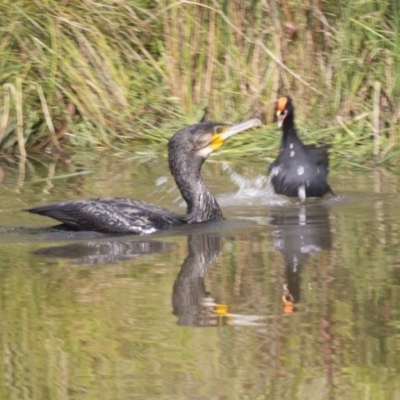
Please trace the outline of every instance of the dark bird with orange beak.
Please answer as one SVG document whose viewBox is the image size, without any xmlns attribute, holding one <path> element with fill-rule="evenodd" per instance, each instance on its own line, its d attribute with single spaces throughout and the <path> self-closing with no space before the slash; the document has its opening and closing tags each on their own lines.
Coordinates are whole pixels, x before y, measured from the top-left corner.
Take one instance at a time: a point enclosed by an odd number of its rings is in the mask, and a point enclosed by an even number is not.
<svg viewBox="0 0 400 400">
<path fill-rule="evenodd" d="M 278 157 L 270 164 L 268 172 L 271 178 L 271 182 L 276 193 L 292 197 L 298 197 L 303 201 L 307 197 L 320 197 L 329 193 L 334 194 L 327 181 L 327 177 L 329 170 L 329 161 L 327 151 L 331 145 L 325 145 L 317 146 L 313 144 L 305 145 L 297 135 L 294 123 L 294 108 L 290 97 L 280 97 L 277 102 L 277 110 L 278 126 L 282 128 L 282 140 Z"/>
</svg>

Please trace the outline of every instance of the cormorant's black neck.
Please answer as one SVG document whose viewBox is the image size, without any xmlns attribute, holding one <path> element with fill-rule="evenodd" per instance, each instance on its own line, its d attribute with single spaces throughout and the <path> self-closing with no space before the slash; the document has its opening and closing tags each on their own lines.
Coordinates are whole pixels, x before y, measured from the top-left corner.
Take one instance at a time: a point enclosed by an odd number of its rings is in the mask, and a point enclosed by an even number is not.
<svg viewBox="0 0 400 400">
<path fill-rule="evenodd" d="M 185 153 L 176 154 L 175 152 L 170 152 L 169 157 L 169 164 L 170 170 L 179 189 L 183 198 L 187 204 L 187 214 L 184 218 L 187 223 L 201 222 L 218 219 L 222 219 L 222 212 L 216 200 L 206 187 L 201 176 L 201 168 L 205 159 L 195 154 Z"/>
<path fill-rule="evenodd" d="M 288 114 L 283 121 L 282 129 L 283 131 L 282 139 L 281 144 L 281 149 L 283 149 L 289 147 L 290 143 L 294 141 L 300 141 L 300 139 L 298 138 L 294 124 L 294 113 L 292 109 Z"/>
</svg>

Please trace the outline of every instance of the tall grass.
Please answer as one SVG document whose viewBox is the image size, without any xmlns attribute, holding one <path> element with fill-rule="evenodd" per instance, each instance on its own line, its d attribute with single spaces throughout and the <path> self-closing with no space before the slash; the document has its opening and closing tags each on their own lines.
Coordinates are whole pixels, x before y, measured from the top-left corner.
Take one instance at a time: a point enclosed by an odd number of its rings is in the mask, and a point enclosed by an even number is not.
<svg viewBox="0 0 400 400">
<path fill-rule="evenodd" d="M 398 78 L 400 46 L 399 0 L 377 2 L 370 0 L 305 0 L 218 1 L 136 0 L 105 1 L 7 0 L 0 5 L 0 65 L 1 93 L 0 150 L 8 153 L 42 149 L 50 146 L 61 147 L 68 143 L 74 146 L 115 146 L 119 143 L 134 144 L 136 139 L 163 141 L 177 128 L 202 118 L 233 121 L 257 115 L 272 123 L 274 101 L 279 94 L 291 94 L 296 103 L 298 125 L 302 128 L 313 128 L 310 137 L 332 141 L 337 153 L 365 160 L 373 157 L 373 132 L 375 127 L 375 157 L 380 161 L 396 161 L 399 157 L 400 82 Z M 268 148 L 276 141 L 276 134 L 266 134 L 257 138 L 257 147 Z M 23 147 L 17 130 L 19 106 L 23 116 Z M 376 82 L 382 84 L 377 103 Z M 13 93 L 20 93 L 20 104 L 17 100 Z"/>
</svg>

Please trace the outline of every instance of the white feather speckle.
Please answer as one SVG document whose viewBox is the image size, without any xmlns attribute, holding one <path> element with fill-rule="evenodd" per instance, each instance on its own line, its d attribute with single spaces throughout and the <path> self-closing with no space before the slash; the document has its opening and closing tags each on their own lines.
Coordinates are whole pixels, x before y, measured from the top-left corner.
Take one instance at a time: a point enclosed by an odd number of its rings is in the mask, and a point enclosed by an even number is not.
<svg viewBox="0 0 400 400">
<path fill-rule="evenodd" d="M 302 200 L 300 201 L 304 201 L 306 198 L 306 194 L 305 187 L 306 186 L 302 185 L 298 188 L 298 197 Z"/>
<path fill-rule="evenodd" d="M 299 166 L 297 169 L 297 173 L 299 176 L 303 175 L 305 170 L 303 166 Z"/>
<path fill-rule="evenodd" d="M 294 146 L 293 143 L 290 143 L 289 148 L 292 149 L 293 149 Z"/>
<path fill-rule="evenodd" d="M 282 169 L 282 165 L 279 165 L 279 166 L 272 168 L 270 175 L 272 176 L 276 176 L 280 173 Z"/>
<path fill-rule="evenodd" d="M 148 234 L 150 234 L 157 231 L 158 230 L 154 227 L 151 227 L 143 229 L 143 232 L 142 230 L 141 235 Z"/>
<path fill-rule="evenodd" d="M 290 157 L 294 157 L 295 153 L 294 149 L 293 151 L 292 149 L 290 152 Z"/>
</svg>

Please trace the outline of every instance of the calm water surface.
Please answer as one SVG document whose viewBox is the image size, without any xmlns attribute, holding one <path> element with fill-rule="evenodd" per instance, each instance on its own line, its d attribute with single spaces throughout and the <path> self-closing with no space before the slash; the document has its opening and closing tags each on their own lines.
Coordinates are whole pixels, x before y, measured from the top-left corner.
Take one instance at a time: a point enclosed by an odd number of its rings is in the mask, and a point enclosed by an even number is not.
<svg viewBox="0 0 400 400">
<path fill-rule="evenodd" d="M 329 181 L 339 197 L 302 204 L 267 198 L 263 176 L 267 166 L 261 159 L 225 164 L 219 161 L 224 155 L 215 156 L 205 165 L 204 174 L 208 187 L 217 195 L 227 220 L 144 237 L 90 238 L 76 239 L 10 228 L 51 226 L 51 220 L 19 212 L 29 206 L 69 199 L 103 196 L 121 196 L 143 199 L 183 213 L 182 201 L 166 167 L 166 158 L 140 157 L 124 161 L 100 155 L 94 156 L 75 156 L 71 161 L 29 160 L 24 172 L 14 160 L 0 160 L 0 228 L 0 399 L 395 399 L 400 399 L 400 211 L 398 198 L 400 175 L 384 170 L 333 170 Z"/>
</svg>

